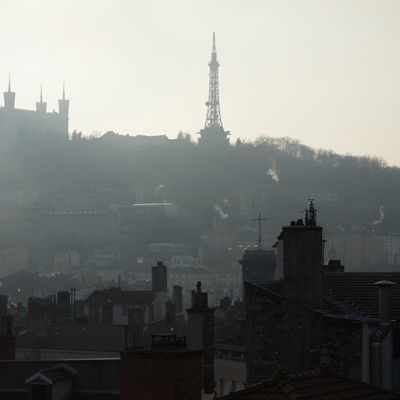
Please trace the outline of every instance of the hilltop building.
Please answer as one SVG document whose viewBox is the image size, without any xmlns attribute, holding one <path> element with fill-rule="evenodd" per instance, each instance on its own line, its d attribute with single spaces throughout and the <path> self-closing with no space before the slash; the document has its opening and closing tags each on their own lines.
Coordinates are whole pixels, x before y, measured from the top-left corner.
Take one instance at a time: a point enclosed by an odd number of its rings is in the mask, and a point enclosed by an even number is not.
<svg viewBox="0 0 400 400">
<path fill-rule="evenodd" d="M 210 147 L 221 147 L 222 144 L 226 146 L 229 144 L 228 131 L 225 131 L 222 123 L 219 98 L 219 78 L 218 74 L 219 64 L 217 57 L 215 41 L 215 33 L 213 33 L 213 43 L 211 60 L 209 63 L 210 70 L 209 75 L 209 95 L 207 103 L 206 101 L 207 113 L 205 127 L 200 130 L 199 146 Z"/>
<path fill-rule="evenodd" d="M 28 110 L 20 109 L 15 107 L 15 101 L 16 93 L 12 91 L 10 79 L 9 78 L 8 90 L 4 92 L 4 105 L 0 109 L 0 141 L 3 149 L 12 150 L 16 147 L 24 146 L 27 147 L 40 143 L 46 142 L 51 143 L 61 143 L 69 140 L 68 128 L 69 116 L 69 101 L 65 96 L 65 88 L 63 88 L 62 98 L 58 100 L 59 110 L 57 111 L 47 112 L 47 104 L 43 99 L 42 88 L 40 92 L 40 98 L 36 105 L 36 110 Z"/>
</svg>

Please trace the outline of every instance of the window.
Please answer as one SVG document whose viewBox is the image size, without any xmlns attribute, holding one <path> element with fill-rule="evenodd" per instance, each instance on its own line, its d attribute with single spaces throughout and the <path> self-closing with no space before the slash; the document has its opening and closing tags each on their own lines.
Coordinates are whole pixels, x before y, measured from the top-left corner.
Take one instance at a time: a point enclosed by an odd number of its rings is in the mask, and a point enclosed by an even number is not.
<svg viewBox="0 0 400 400">
<path fill-rule="evenodd" d="M 127 316 L 128 315 L 130 306 L 128 305 L 123 305 L 122 308 L 122 314 L 123 316 Z"/>
</svg>

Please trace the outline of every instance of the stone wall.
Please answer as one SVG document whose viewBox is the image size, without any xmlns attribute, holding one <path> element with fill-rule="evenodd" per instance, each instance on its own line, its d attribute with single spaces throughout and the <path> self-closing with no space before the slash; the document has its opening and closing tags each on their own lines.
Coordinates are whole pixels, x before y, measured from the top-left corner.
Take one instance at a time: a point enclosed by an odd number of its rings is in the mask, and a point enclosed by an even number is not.
<svg viewBox="0 0 400 400">
<path fill-rule="evenodd" d="M 251 384 L 272 376 L 275 372 L 282 371 L 290 373 L 297 373 L 318 368 L 322 364 L 328 364 L 337 371 L 357 379 L 361 379 L 362 359 L 362 332 L 360 323 L 337 318 L 324 318 L 318 313 L 310 309 L 306 304 L 290 302 L 282 297 L 252 285 L 246 283 L 246 338 L 248 383 Z"/>
<path fill-rule="evenodd" d="M 321 348 L 321 363 L 330 366 L 334 371 L 339 372 L 356 380 L 362 381 L 362 325 L 360 321 L 349 320 L 328 318 L 322 318 L 321 321 L 323 333 Z"/>
</svg>

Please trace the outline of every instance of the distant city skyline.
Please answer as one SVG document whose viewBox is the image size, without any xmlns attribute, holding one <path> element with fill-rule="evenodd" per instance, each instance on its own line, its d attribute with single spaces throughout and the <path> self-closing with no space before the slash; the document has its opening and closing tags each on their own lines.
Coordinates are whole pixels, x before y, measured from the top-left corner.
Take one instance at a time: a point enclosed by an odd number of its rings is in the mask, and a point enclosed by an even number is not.
<svg viewBox="0 0 400 400">
<path fill-rule="evenodd" d="M 34 109 L 43 84 L 43 95 L 50 111 L 57 108 L 57 101 L 62 95 L 62 83 L 66 81 L 66 94 L 70 101 L 70 131 L 77 130 L 87 135 L 98 134 L 111 130 L 124 134 L 165 134 L 172 138 L 181 130 L 190 133 L 196 141 L 200 130 L 204 127 L 208 92 L 208 63 L 210 59 L 212 34 L 215 30 L 220 72 L 221 113 L 225 129 L 231 131 L 231 143 L 238 137 L 251 140 L 261 135 L 277 137 L 290 136 L 311 147 L 329 149 L 341 153 L 382 157 L 390 164 L 400 165 L 400 84 L 399 27 L 400 3 L 390 0 L 303 0 L 222 0 L 218 1 L 150 0 L 145 2 L 122 0 L 62 0 L 50 1 L 6 0 L 1 3 L 0 10 L 4 18 L 0 43 L 2 50 L 2 62 L 0 66 L 0 91 L 7 90 L 9 73 L 18 108 Z"/>
</svg>

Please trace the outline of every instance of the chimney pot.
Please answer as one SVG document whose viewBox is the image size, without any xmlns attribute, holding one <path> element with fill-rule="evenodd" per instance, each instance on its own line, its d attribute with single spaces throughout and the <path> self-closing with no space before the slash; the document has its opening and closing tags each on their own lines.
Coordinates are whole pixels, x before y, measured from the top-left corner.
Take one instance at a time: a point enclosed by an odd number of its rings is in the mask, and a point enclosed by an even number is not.
<svg viewBox="0 0 400 400">
<path fill-rule="evenodd" d="M 375 285 L 379 287 L 379 318 L 381 322 L 385 323 L 389 323 L 391 320 L 391 289 L 395 284 L 394 282 L 386 280 L 382 280 L 375 283 Z"/>
</svg>

